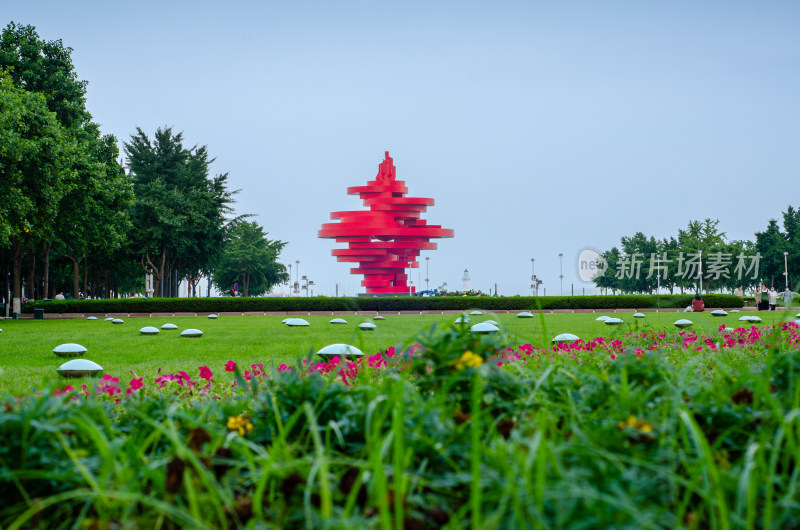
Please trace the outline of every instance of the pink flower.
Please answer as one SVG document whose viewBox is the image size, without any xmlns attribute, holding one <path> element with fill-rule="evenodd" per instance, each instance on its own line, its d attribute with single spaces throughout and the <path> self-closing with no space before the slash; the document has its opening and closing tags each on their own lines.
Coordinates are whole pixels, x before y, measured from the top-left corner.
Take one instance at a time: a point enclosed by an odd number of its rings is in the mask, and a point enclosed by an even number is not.
<svg viewBox="0 0 800 530">
<path fill-rule="evenodd" d="M 208 366 L 200 366 L 199 368 L 200 374 L 200 378 L 209 381 L 211 381 L 213 377 L 213 373 L 212 372 Z"/>
<path fill-rule="evenodd" d="M 225 371 L 228 372 L 234 372 L 236 368 L 236 364 L 234 361 L 230 360 L 226 363 L 225 367 Z"/>
<path fill-rule="evenodd" d="M 130 381 L 129 386 L 129 387 L 126 392 L 130 395 L 131 394 L 135 391 L 141 389 L 143 386 L 143 378 L 139 378 L 137 379 L 135 378 Z"/>
</svg>

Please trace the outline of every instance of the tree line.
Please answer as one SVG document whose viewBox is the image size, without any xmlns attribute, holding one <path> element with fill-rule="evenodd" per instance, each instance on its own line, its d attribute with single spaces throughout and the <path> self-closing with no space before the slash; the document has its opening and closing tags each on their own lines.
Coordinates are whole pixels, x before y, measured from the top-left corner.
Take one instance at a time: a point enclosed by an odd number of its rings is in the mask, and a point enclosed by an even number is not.
<svg viewBox="0 0 800 530">
<path fill-rule="evenodd" d="M 168 127 L 159 128 L 151 138 L 140 128 L 123 144 L 127 165 L 121 159 L 116 137 L 102 133 L 86 107 L 86 81 L 79 80 L 71 59 L 72 50 L 60 41 L 43 41 L 34 27 L 11 23 L 0 33 L 0 266 L 4 271 L 2 300 L 19 313 L 24 284 L 29 299 L 53 298 L 63 290 L 68 297 L 112 297 L 145 292 L 145 275 L 153 275 L 152 296 L 177 296 L 178 282 L 187 280 L 190 295 L 199 294 L 199 279 L 209 276 L 220 290 L 228 290 L 238 281 L 245 295 L 262 295 L 275 284 L 288 280 L 287 271 L 277 260 L 285 242 L 269 240 L 262 227 L 243 216 L 233 217 L 234 192 L 228 188 L 228 173 L 210 175 L 211 160 L 206 146 L 184 146 L 183 134 Z"/>
<path fill-rule="evenodd" d="M 733 293 L 739 286 L 745 291 L 765 283 L 782 291 L 787 284 L 795 292 L 798 288 L 798 271 L 800 267 L 800 211 L 790 204 L 782 214 L 782 225 L 775 219 L 770 219 L 763 231 L 754 233 L 754 240 L 729 240 L 719 228 L 719 219 L 692 220 L 674 236 L 660 239 L 637 232 L 630 236 L 623 236 L 619 245 L 600 253 L 600 274 L 595 277 L 594 284 L 611 292 L 634 293 L 652 293 L 659 287 L 670 292 L 716 291 Z"/>
</svg>

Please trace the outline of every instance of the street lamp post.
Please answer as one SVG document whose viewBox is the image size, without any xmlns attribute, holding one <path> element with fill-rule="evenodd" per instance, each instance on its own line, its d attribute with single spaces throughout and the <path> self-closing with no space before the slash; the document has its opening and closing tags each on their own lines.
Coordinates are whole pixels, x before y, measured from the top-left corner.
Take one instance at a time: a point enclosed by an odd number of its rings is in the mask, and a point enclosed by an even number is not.
<svg viewBox="0 0 800 530">
<path fill-rule="evenodd" d="M 787 290 L 789 289 L 788 274 L 788 252 L 786 251 L 782 254 L 784 254 L 785 270 L 784 274 L 785 276 L 785 286 Z"/>
<path fill-rule="evenodd" d="M 563 270 L 563 253 L 559 253 L 560 267 L 560 276 L 559 274 L 560 282 L 560 295 L 563 296 L 563 277 L 564 279 Z"/>
<path fill-rule="evenodd" d="M 698 293 L 702 295 L 702 250 L 699 250 L 698 253 L 699 258 L 698 277 Z"/>
<path fill-rule="evenodd" d="M 530 259 L 532 268 L 531 282 L 532 296 L 535 296 L 536 283 L 535 270 L 535 260 L 536 259 L 532 258 Z"/>
<path fill-rule="evenodd" d="M 429 290 L 429 263 L 430 257 L 425 257 L 426 263 L 426 276 L 425 280 L 426 286 L 426 290 Z"/>
<path fill-rule="evenodd" d="M 291 262 L 288 266 L 289 272 L 287 284 L 289 292 L 289 296 L 291 296 L 292 286 L 291 278 L 292 276 L 292 265 Z"/>
<path fill-rule="evenodd" d="M 294 285 L 294 294 L 299 295 L 300 288 L 299 279 L 299 260 L 296 260 L 295 265 L 296 263 L 295 271 L 296 279 Z"/>
</svg>

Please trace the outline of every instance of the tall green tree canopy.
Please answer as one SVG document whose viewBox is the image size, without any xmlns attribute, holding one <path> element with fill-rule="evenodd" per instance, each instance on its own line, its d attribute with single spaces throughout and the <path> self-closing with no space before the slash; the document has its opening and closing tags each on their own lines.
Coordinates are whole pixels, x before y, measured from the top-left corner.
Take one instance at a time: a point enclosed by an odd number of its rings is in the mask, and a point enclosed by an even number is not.
<svg viewBox="0 0 800 530">
<path fill-rule="evenodd" d="M 29 91 L 43 95 L 49 109 L 54 112 L 58 121 L 66 128 L 79 127 L 92 119 L 85 106 L 85 97 L 87 82 L 79 80 L 71 58 L 72 48 L 64 47 L 61 40 L 48 41 L 42 40 L 32 25 L 20 25 L 10 22 L 0 35 L 0 71 L 4 70 L 15 85 Z"/>
<path fill-rule="evenodd" d="M 281 241 L 270 241 L 261 227 L 255 222 L 239 221 L 231 225 L 228 239 L 213 274 L 213 283 L 222 291 L 230 291 L 237 282 L 245 296 L 257 296 L 269 292 L 273 285 L 285 282 L 289 279 L 285 266 L 276 261 L 286 243 Z"/>
<path fill-rule="evenodd" d="M 24 249 L 31 243 L 46 237 L 51 229 L 61 199 L 68 190 L 68 183 L 72 176 L 75 145 L 71 137 L 65 133 L 53 114 L 47 107 L 44 96 L 18 89 L 6 75 L 0 74 L 0 243 L 12 247 L 14 286 L 14 312 L 20 312 L 21 284 L 20 268 Z"/>
<path fill-rule="evenodd" d="M 0 34 L 0 66 L 7 80 L 18 89 L 39 96 L 61 127 L 61 134 L 73 147 L 68 171 L 64 171 L 58 185 L 59 194 L 49 198 L 49 210 L 38 209 L 50 225 L 35 238 L 29 238 L 24 245 L 33 262 L 37 249 L 35 243 L 41 243 L 45 269 L 44 291 L 46 295 L 50 248 L 55 244 L 55 248 L 74 262 L 73 295 L 78 295 L 77 262 L 94 250 L 111 251 L 125 239 L 129 224 L 127 217 L 128 205 L 132 199 L 132 189 L 116 161 L 118 151 L 115 138 L 110 135 L 103 135 L 86 108 L 85 96 L 87 83 L 78 79 L 71 57 L 72 49 L 64 46 L 60 40 L 48 41 L 41 38 L 33 26 L 18 25 L 12 22 Z M 29 280 L 29 291 L 34 287 Z"/>
<path fill-rule="evenodd" d="M 124 146 L 136 198 L 131 214 L 134 225 L 132 251 L 136 253 L 144 269 L 152 272 L 156 280 L 156 294 L 160 292 L 163 279 L 175 268 L 183 269 L 184 275 L 197 275 L 199 271 L 209 271 L 220 251 L 224 240 L 226 217 L 232 210 L 233 194 L 227 187 L 227 173 L 210 178 L 208 153 L 206 146 L 187 148 L 183 146 L 183 133 L 174 134 L 169 127 L 158 129 L 152 140 L 140 128 Z"/>
</svg>

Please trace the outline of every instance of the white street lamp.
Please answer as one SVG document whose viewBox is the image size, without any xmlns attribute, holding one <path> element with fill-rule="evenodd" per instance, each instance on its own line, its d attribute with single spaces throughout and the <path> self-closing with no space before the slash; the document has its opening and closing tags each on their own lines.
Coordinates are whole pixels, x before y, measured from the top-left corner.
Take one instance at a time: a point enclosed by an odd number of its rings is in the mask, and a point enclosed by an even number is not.
<svg viewBox="0 0 800 530">
<path fill-rule="evenodd" d="M 786 251 L 782 254 L 784 254 L 785 269 L 784 273 L 785 279 L 785 286 L 787 290 L 789 289 L 788 274 L 788 252 Z"/>
<path fill-rule="evenodd" d="M 426 290 L 429 290 L 429 263 L 430 257 L 425 257 L 426 263 L 426 276 L 425 280 L 426 286 Z"/>
<path fill-rule="evenodd" d="M 563 270 L 563 253 L 559 253 L 560 265 L 560 295 L 563 296 L 563 277 L 564 279 Z"/>
</svg>

